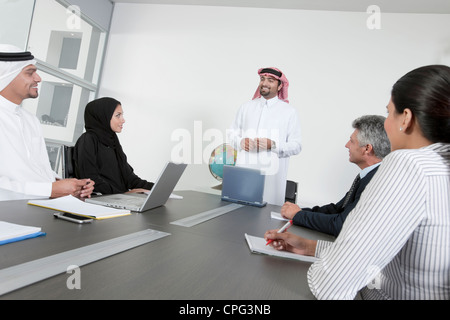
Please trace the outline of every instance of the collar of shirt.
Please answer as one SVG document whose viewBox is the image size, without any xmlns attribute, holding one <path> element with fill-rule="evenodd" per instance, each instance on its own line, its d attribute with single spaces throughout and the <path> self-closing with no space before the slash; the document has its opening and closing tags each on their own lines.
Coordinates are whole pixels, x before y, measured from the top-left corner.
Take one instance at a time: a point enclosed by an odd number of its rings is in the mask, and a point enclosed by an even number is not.
<svg viewBox="0 0 450 320">
<path fill-rule="evenodd" d="M 20 109 L 20 105 L 18 105 L 12 102 L 0 95 L 0 107 L 4 110 L 13 113 L 18 113 L 18 112 Z"/>
<path fill-rule="evenodd" d="M 262 104 L 263 108 L 264 106 L 271 107 L 275 105 L 279 100 L 278 96 L 274 96 L 276 97 L 270 99 L 266 99 L 263 97 L 261 97 Z"/>
<path fill-rule="evenodd" d="M 361 169 L 360 175 L 360 179 L 362 179 L 371 171 L 375 168 L 379 166 L 381 163 L 381 161 L 371 166 L 367 167 L 362 170 Z"/>
</svg>

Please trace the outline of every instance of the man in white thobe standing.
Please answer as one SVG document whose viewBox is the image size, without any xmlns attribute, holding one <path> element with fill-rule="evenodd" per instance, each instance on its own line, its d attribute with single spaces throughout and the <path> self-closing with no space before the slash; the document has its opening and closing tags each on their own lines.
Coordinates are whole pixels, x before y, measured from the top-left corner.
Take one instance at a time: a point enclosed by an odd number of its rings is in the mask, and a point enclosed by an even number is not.
<svg viewBox="0 0 450 320">
<path fill-rule="evenodd" d="M 93 190 L 94 181 L 87 179 L 59 179 L 51 169 L 42 132 L 41 126 L 36 116 L 23 109 L 21 104 L 24 99 L 38 97 L 38 83 L 42 80 L 37 73 L 36 62 L 30 52 L 23 52 L 18 48 L 10 45 L 0 44 L 0 149 L 1 153 L 0 162 L 0 187 L 3 200 L 17 199 L 16 195 L 48 197 L 54 198 L 71 194 L 81 198 L 90 197 Z"/>
<path fill-rule="evenodd" d="M 285 204 L 285 196 L 289 157 L 301 152 L 301 130 L 296 110 L 288 102 L 288 89 L 289 83 L 285 75 L 278 68 L 263 68 L 258 70 L 260 82 L 252 100 L 241 105 L 228 134 L 229 143 L 237 150 L 236 166 L 242 166 L 259 169 L 265 175 L 264 200 L 270 204 L 281 205 Z"/>
</svg>

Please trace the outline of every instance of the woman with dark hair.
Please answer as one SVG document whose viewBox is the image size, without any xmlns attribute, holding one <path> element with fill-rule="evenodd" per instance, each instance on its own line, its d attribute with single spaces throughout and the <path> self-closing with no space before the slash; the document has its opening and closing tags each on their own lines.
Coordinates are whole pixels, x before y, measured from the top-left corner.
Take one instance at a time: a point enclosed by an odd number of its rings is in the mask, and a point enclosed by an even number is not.
<svg viewBox="0 0 450 320">
<path fill-rule="evenodd" d="M 86 132 L 79 137 L 74 149 L 74 158 L 75 176 L 90 178 L 96 182 L 94 192 L 98 192 L 104 194 L 110 194 L 130 192 L 143 192 L 152 188 L 153 183 L 140 179 L 134 172 L 132 167 L 128 164 L 126 156 L 116 134 L 122 131 L 125 120 L 123 116 L 123 110 L 120 102 L 112 98 L 106 97 L 92 101 L 87 104 L 84 116 Z"/>
<path fill-rule="evenodd" d="M 274 248 L 306 255 L 314 255 L 319 258 L 308 270 L 308 283 L 313 294 L 320 299 L 353 299 L 359 291 L 363 299 L 450 299 L 450 70 L 448 66 L 434 65 L 416 69 L 408 73 L 395 83 L 387 109 L 389 113 L 384 125 L 393 150 L 384 160 L 362 195 L 358 204 L 346 219 L 341 232 L 334 242 L 310 240 L 299 237 L 288 232 L 278 234 L 275 230 L 266 231 L 265 238 L 274 240 L 272 244 Z"/>
</svg>

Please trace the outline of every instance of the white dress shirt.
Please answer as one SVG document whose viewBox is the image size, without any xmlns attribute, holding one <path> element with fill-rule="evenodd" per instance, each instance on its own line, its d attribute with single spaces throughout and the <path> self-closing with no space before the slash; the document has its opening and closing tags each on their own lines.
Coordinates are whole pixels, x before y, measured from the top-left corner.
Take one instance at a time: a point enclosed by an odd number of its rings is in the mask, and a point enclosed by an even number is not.
<svg viewBox="0 0 450 320">
<path fill-rule="evenodd" d="M 301 131 L 297 113 L 295 109 L 287 103 L 281 100 L 277 97 L 267 100 L 262 97 L 243 104 L 239 109 L 229 132 L 228 137 L 229 142 L 238 152 L 236 165 L 260 169 L 266 175 L 265 179 L 264 200 L 271 204 L 282 205 L 285 201 L 285 194 L 289 157 L 300 153 L 301 149 Z M 268 138 L 275 141 L 276 148 L 268 151 L 256 151 L 247 152 L 241 148 L 240 143 L 243 138 Z"/>
<path fill-rule="evenodd" d="M 365 168 L 360 171 L 359 176 L 360 174 L 360 179 L 362 179 L 370 172 L 381 164 L 381 162 L 379 162 L 375 164 Z"/>
<path fill-rule="evenodd" d="M 312 265 L 308 272 L 308 280 L 311 291 L 318 299 L 353 299 L 360 289 L 362 298 L 371 299 L 450 299 L 450 144 L 437 143 L 420 149 L 398 150 L 385 157 L 376 174 L 366 188 L 354 210 L 349 214 L 338 237 L 334 242 L 318 241 L 315 255 L 321 259 Z"/>
<path fill-rule="evenodd" d="M 51 169 L 44 138 L 43 138 L 41 125 L 35 115 L 31 114 L 20 106 L 11 102 L 0 95 L 0 148 L 1 152 L 0 163 L 0 188 L 24 194 L 50 197 L 53 183 L 57 175 Z"/>
</svg>

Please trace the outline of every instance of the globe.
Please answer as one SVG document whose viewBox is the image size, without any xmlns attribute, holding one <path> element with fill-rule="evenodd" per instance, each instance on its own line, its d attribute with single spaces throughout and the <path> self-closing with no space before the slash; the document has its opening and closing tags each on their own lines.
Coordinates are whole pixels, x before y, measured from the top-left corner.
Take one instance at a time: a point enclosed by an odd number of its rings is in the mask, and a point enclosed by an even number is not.
<svg viewBox="0 0 450 320">
<path fill-rule="evenodd" d="M 213 177 L 219 181 L 222 181 L 223 177 L 223 165 L 230 165 L 234 166 L 236 161 L 237 152 L 231 145 L 227 144 L 222 144 L 214 149 L 211 154 L 209 161 L 209 169 Z"/>
</svg>

